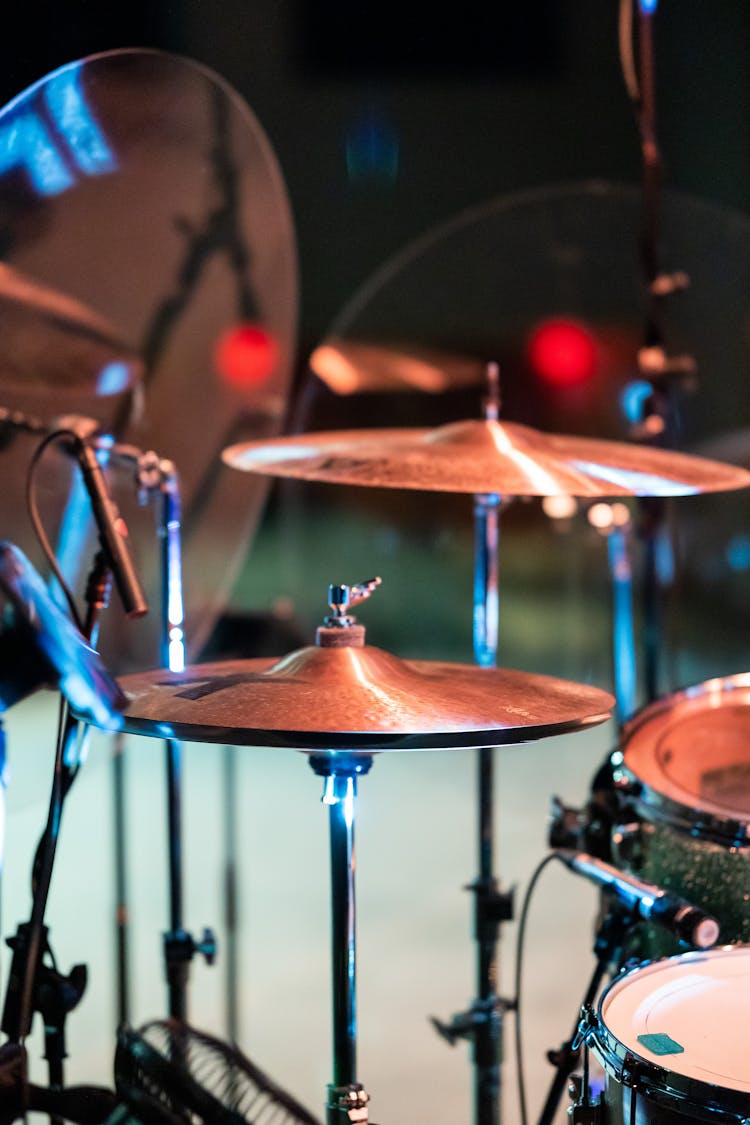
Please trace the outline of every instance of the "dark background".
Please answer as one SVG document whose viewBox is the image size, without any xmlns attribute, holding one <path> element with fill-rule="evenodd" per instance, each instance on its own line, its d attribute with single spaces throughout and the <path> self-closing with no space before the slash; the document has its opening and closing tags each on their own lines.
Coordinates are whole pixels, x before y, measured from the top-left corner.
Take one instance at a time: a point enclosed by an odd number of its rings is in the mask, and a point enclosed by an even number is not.
<svg viewBox="0 0 750 1125">
<path fill-rule="evenodd" d="M 297 0 L 180 0 L 103 4 L 89 0 L 15 6 L 1 46 L 0 99 L 6 101 L 58 66 L 97 51 L 133 46 L 155 46 L 205 63 L 231 84 L 250 105 L 268 135 L 284 174 L 296 223 L 301 268 L 300 355 L 308 353 L 358 285 L 406 242 L 466 207 L 520 188 L 592 177 L 637 183 L 641 171 L 637 132 L 620 73 L 617 51 L 617 3 L 613 0 L 544 0 L 533 5 L 392 3 Z M 725 0 L 717 6 L 698 0 L 663 0 L 655 20 L 659 137 L 665 162 L 665 185 L 744 210 L 750 198 L 749 92 L 750 8 L 744 0 Z"/>
</svg>

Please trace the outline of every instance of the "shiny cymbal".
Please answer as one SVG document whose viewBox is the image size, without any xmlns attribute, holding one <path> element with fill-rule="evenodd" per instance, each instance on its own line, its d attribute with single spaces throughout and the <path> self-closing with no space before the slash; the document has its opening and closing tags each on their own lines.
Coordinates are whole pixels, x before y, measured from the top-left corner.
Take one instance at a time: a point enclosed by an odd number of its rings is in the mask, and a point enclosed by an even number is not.
<svg viewBox="0 0 750 1125">
<path fill-rule="evenodd" d="M 36 385 L 67 389 L 88 389 L 98 394 L 119 393 L 134 385 L 141 377 L 141 363 L 133 348 L 124 341 L 114 325 L 78 300 L 34 280 L 5 263 L 0 263 L 0 389 L 5 381 L 23 388 Z"/>
<path fill-rule="evenodd" d="M 226 463 L 240 470 L 273 476 L 350 485 L 515 496 L 547 496 L 563 494 L 584 497 L 633 496 L 675 496 L 740 489 L 750 486 L 750 472 L 742 468 L 685 454 L 633 443 L 543 433 L 528 426 L 486 419 L 460 421 L 433 429 L 375 429 L 298 434 L 267 442 L 250 442 L 229 447 L 221 454 Z"/>
<path fill-rule="evenodd" d="M 331 337 L 313 351 L 308 362 L 310 368 L 327 387 L 339 396 L 363 393 L 418 392 L 437 394 L 482 383 L 485 377 L 486 364 L 480 359 L 411 346 L 399 348 Z"/>
<path fill-rule="evenodd" d="M 288 747 L 304 750 L 366 752 L 490 746 L 518 743 L 573 731 L 605 721 L 615 701 L 606 691 L 542 675 L 452 663 L 402 660 L 374 646 L 305 647 L 279 659 L 261 658 L 195 665 L 180 673 L 157 671 L 123 677 L 119 682 L 129 701 L 124 713 L 124 729 L 139 734 L 227 744 Z"/>
</svg>

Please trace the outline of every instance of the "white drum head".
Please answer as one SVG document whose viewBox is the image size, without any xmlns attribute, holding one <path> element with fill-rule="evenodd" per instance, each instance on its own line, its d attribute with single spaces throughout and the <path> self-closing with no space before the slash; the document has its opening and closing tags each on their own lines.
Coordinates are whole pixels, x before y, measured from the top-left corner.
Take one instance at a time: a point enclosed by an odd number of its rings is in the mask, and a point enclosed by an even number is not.
<svg viewBox="0 0 750 1125">
<path fill-rule="evenodd" d="M 651 963 L 626 975 L 609 988 L 602 999 L 601 1018 L 608 1031 L 631 1053 L 659 1068 L 702 1082 L 740 1092 L 750 1092 L 750 946 L 727 946 L 702 954 L 692 953 Z"/>
</svg>

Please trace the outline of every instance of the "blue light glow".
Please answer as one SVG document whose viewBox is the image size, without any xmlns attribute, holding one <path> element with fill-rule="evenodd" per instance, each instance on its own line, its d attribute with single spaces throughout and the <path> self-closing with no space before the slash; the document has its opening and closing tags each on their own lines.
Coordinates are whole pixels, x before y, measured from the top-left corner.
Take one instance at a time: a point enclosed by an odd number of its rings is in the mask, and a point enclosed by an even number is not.
<svg viewBox="0 0 750 1125">
<path fill-rule="evenodd" d="M 116 170 L 117 164 L 100 128 L 87 105 L 80 86 L 80 63 L 60 70 L 48 80 L 44 88 L 45 100 L 57 126 L 82 172 L 88 175 L 98 175 Z"/>
<path fill-rule="evenodd" d="M 399 166 L 399 145 L 397 136 L 387 123 L 377 116 L 370 115 L 358 121 L 349 131 L 346 140 L 346 162 L 348 175 L 351 182 L 377 181 L 389 185 L 394 183 L 397 178 Z"/>
<path fill-rule="evenodd" d="M 66 190 L 72 186 L 75 180 L 59 153 L 48 130 L 35 114 L 27 112 L 13 117 L 7 124 L 0 124 L 0 175 L 18 167 L 24 168 L 34 189 L 41 195 L 54 195 Z"/>
<path fill-rule="evenodd" d="M 346 793 L 343 800 L 343 811 L 344 821 L 348 829 L 351 829 L 354 821 L 354 813 L 355 795 L 354 780 L 349 777 L 348 781 Z"/>
<path fill-rule="evenodd" d="M 80 62 L 62 68 L 25 91 L 5 107 L 0 117 L 0 175 L 17 168 L 25 170 L 33 188 L 40 195 L 55 195 L 72 188 L 77 179 L 70 163 L 71 155 L 77 167 L 86 175 L 97 175 L 113 171 L 117 166 L 116 160 L 86 102 L 80 86 Z M 53 131 L 48 128 L 41 116 L 26 106 L 37 91 L 42 93 L 53 124 Z M 61 140 L 70 152 L 61 150 Z"/>
<path fill-rule="evenodd" d="M 615 692 L 620 720 L 628 719 L 634 713 L 636 705 L 637 682 L 632 597 L 632 576 L 629 557 L 629 537 L 624 531 L 613 531 L 608 537 L 608 550 L 610 570 L 613 582 L 614 610 L 613 635 Z"/>
<path fill-rule="evenodd" d="M 170 633 L 170 639 L 168 647 L 168 662 L 169 670 L 173 672 L 183 672 L 185 669 L 185 650 L 181 630 L 173 629 Z M 179 636 L 173 635 L 179 633 Z"/>
<path fill-rule="evenodd" d="M 740 572 L 750 569 L 750 535 L 742 533 L 734 536 L 727 545 L 725 554 L 726 560 L 731 570 Z"/>
<path fill-rule="evenodd" d="M 96 390 L 97 394 L 104 396 L 116 394 L 126 390 L 130 383 L 130 369 L 128 364 L 122 361 L 112 361 L 104 366 L 98 373 Z"/>
<path fill-rule="evenodd" d="M 569 463 L 575 469 L 593 477 L 613 484 L 635 495 L 648 496 L 684 496 L 697 494 L 700 490 L 683 482 L 671 480 L 653 474 L 583 461 L 574 460 Z"/>
<path fill-rule="evenodd" d="M 75 711 L 88 717 L 98 726 L 108 730 L 117 730 L 121 728 L 123 723 L 122 716 L 110 710 L 106 703 L 101 700 L 95 691 L 81 674 L 74 671 L 61 678 L 60 683 L 60 689 L 70 702 Z M 76 753 L 79 758 L 82 754 L 82 746 L 76 742 Z M 82 733 L 81 738 L 85 737 Z"/>
<path fill-rule="evenodd" d="M 655 11 L 658 5 L 658 0 L 639 0 L 639 6 L 642 13 L 646 15 L 652 15 Z"/>
<path fill-rule="evenodd" d="M 627 420 L 632 424 L 636 424 L 642 421 L 644 417 L 644 408 L 647 401 L 653 394 L 653 389 L 650 383 L 644 380 L 635 380 L 628 383 L 622 390 L 620 394 L 620 405 Z"/>
</svg>

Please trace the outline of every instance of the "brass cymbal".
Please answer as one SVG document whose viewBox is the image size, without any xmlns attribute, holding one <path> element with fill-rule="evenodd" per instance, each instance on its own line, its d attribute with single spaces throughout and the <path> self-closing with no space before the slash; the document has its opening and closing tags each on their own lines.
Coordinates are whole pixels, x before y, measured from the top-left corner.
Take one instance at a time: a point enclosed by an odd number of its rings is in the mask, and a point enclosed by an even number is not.
<svg viewBox="0 0 750 1125">
<path fill-rule="evenodd" d="M 195 665 L 180 673 L 157 671 L 123 677 L 119 682 L 129 701 L 124 713 L 124 730 L 139 734 L 227 744 L 289 747 L 301 750 L 367 752 L 491 746 L 517 743 L 578 730 L 606 720 L 615 701 L 606 691 L 542 675 L 452 663 L 402 660 L 374 646 L 305 647 L 279 659 L 261 658 Z"/>
<path fill-rule="evenodd" d="M 437 394 L 482 383 L 485 378 L 486 364 L 480 359 L 415 346 L 395 347 L 331 337 L 315 348 L 308 361 L 310 369 L 337 395 L 347 395 L 363 393 L 418 392 Z"/>
<path fill-rule="evenodd" d="M 141 378 L 141 363 L 134 349 L 122 339 L 115 326 L 78 300 L 34 280 L 0 261 L 0 387 L 7 381 L 23 389 L 32 386 L 90 390 L 98 394 L 118 393 L 134 385 Z"/>
<path fill-rule="evenodd" d="M 750 486 L 750 472 L 742 468 L 685 454 L 632 443 L 545 433 L 524 425 L 488 420 L 463 420 L 433 429 L 369 429 L 292 435 L 269 442 L 251 442 L 228 447 L 221 455 L 226 463 L 241 470 L 266 475 L 349 485 L 514 496 L 570 495 L 584 497 L 633 496 L 674 496 L 733 490 Z"/>
</svg>

